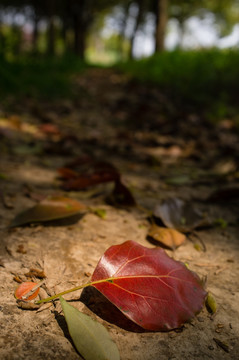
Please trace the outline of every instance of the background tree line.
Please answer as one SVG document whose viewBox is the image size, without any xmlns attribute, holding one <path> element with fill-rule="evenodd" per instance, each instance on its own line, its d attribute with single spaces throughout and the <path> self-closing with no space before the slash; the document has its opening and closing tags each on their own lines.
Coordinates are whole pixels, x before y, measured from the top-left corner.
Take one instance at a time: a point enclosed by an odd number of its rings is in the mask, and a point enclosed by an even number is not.
<svg viewBox="0 0 239 360">
<path fill-rule="evenodd" d="M 84 59 L 90 39 L 94 38 L 93 46 L 97 49 L 100 42 L 99 35 L 103 28 L 107 17 L 113 21 L 115 30 L 114 38 L 108 41 L 108 46 L 114 49 L 121 58 L 132 58 L 135 39 L 138 31 L 144 31 L 145 22 L 150 18 L 154 28 L 154 34 L 155 52 L 164 51 L 167 26 L 169 19 L 175 19 L 182 39 L 185 29 L 185 24 L 188 19 L 193 16 L 203 17 L 210 13 L 212 14 L 220 36 L 228 35 L 239 19 L 238 9 L 239 5 L 239 0 L 201 0 L 197 1 L 191 0 L 103 0 L 99 1 L 95 0 L 2 0 L 0 7 L 0 50 L 2 54 L 8 54 L 17 55 L 23 53 L 54 55 L 71 52 Z"/>
</svg>

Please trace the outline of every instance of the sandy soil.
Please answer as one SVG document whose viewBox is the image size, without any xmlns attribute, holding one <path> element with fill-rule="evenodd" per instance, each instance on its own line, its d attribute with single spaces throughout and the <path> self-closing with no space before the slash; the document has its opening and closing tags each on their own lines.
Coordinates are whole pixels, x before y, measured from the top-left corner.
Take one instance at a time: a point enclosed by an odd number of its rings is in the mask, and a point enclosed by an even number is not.
<svg viewBox="0 0 239 360">
<path fill-rule="evenodd" d="M 13 109 L 2 111 L 1 118 L 8 119 L 15 129 L 1 130 L 1 153 L 0 252 L 0 326 L 1 330 L 0 347 L 0 358 L 5 360 L 80 359 L 70 339 L 64 319 L 58 304 L 44 306 L 41 312 L 18 309 L 14 295 L 17 284 L 13 277 L 23 277 L 32 268 L 44 270 L 48 292 L 53 294 L 88 281 L 99 259 L 108 247 L 132 239 L 147 247 L 155 246 L 146 239 L 149 224 L 143 211 L 134 208 L 128 209 L 117 208 L 106 204 L 105 197 L 110 191 L 111 185 L 100 185 L 86 191 L 64 193 L 60 188 L 56 170 L 70 160 L 85 153 L 111 162 L 121 171 L 124 181 L 132 191 L 139 204 L 151 210 L 162 199 L 174 196 L 187 200 L 207 213 L 211 219 L 224 219 L 220 226 L 209 227 L 197 232 L 206 247 L 206 252 L 199 248 L 197 238 L 189 240 L 175 251 L 167 250 L 168 254 L 176 259 L 187 263 L 190 269 L 207 278 L 207 290 L 211 292 L 217 303 L 217 312 L 211 315 L 205 307 L 197 317 L 180 329 L 166 333 L 141 331 L 129 321 L 102 296 L 92 289 L 70 294 L 64 298 L 74 300 L 74 306 L 93 317 L 106 326 L 119 349 L 122 360 L 217 359 L 237 359 L 239 350 L 239 283 L 238 201 L 213 203 L 204 201 L 212 191 L 225 185 L 234 186 L 238 179 L 236 156 L 238 140 L 232 127 L 226 130 L 225 126 L 214 130 L 206 128 L 194 114 L 188 114 L 187 123 L 157 90 L 139 85 L 112 71 L 92 69 L 75 81 L 79 97 L 76 101 L 47 102 L 39 103 L 29 99 L 22 103 L 16 102 Z M 16 214 L 36 204 L 36 199 L 55 193 L 61 193 L 76 199 L 94 208 L 106 209 L 105 220 L 90 212 L 79 218 L 9 229 L 9 224 Z M 65 137 L 54 135 L 39 138 L 38 133 L 30 133 L 19 126 L 19 122 L 36 126 L 40 124 L 50 122 L 58 126 Z M 232 154 L 219 152 L 229 145 L 234 146 Z"/>
</svg>

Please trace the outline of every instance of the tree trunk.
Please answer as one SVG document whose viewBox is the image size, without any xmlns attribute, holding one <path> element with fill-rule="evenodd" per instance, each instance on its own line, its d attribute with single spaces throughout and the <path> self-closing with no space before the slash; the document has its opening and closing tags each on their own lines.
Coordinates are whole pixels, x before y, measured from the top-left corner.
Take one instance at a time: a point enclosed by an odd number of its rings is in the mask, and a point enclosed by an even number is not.
<svg viewBox="0 0 239 360">
<path fill-rule="evenodd" d="M 48 19 L 48 28 L 47 37 L 48 35 L 47 44 L 47 54 L 50 55 L 54 55 L 55 53 L 55 36 L 54 21 L 53 16 Z"/>
<path fill-rule="evenodd" d="M 121 21 L 117 40 L 118 46 L 117 53 L 118 51 L 119 59 L 121 60 L 125 59 L 125 55 L 129 55 L 124 52 L 125 47 L 124 46 L 126 38 L 126 32 L 127 24 L 129 17 L 129 13 L 130 7 L 134 1 L 132 0 L 133 1 L 128 1 L 123 4 L 122 3 L 123 16 L 122 21 Z"/>
<path fill-rule="evenodd" d="M 52 56 L 53 55 L 55 54 L 55 30 L 54 23 L 55 5 L 55 0 L 48 0 L 48 20 L 47 39 L 47 54 Z"/>
<path fill-rule="evenodd" d="M 156 22 L 155 44 L 155 50 L 156 52 L 160 52 L 164 50 L 165 49 L 165 45 L 164 45 L 166 29 L 168 18 L 168 0 L 157 0 Z"/>
<path fill-rule="evenodd" d="M 185 18 L 181 19 L 178 19 L 178 24 L 179 28 L 178 35 L 179 35 L 177 47 L 178 49 L 182 49 L 183 47 L 183 41 L 185 33 Z"/>
<path fill-rule="evenodd" d="M 84 24 L 82 22 L 81 14 L 77 13 L 75 14 L 74 15 L 74 53 L 82 59 L 84 59 L 85 47 L 85 42 L 86 32 Z"/>
<path fill-rule="evenodd" d="M 12 53 L 17 56 L 21 53 L 22 47 L 22 30 L 19 26 L 15 25 L 13 25 L 11 29 L 12 36 L 13 42 L 12 49 Z"/>
<path fill-rule="evenodd" d="M 32 52 L 33 54 L 37 54 L 38 52 L 38 42 L 39 34 L 38 25 L 39 19 L 37 15 L 38 14 L 35 14 L 34 21 L 34 25 L 32 39 Z"/>
<path fill-rule="evenodd" d="M 130 38 L 129 59 L 133 59 L 133 47 L 135 40 L 136 34 L 140 24 L 141 24 L 143 18 L 144 12 L 144 4 L 145 0 L 138 0 L 137 2 L 138 10 L 137 15 L 135 19 L 134 27 Z"/>
<path fill-rule="evenodd" d="M 62 26 L 61 34 L 64 46 L 64 53 L 67 54 L 70 50 L 70 46 L 68 42 L 68 36 L 67 38 L 68 30 L 68 26 L 66 17 L 63 14 L 62 23 L 63 21 Z"/>
<path fill-rule="evenodd" d="M 5 55 L 5 47 L 6 43 L 4 34 L 2 30 L 2 24 L 0 20 L 0 55 Z"/>
<path fill-rule="evenodd" d="M 82 59 L 84 59 L 85 52 L 86 42 L 87 31 L 92 20 L 92 13 L 91 15 L 92 6 L 91 1 L 84 0 L 78 1 L 80 0 L 73 0 L 72 5 L 73 24 L 74 38 L 74 53 Z"/>
<path fill-rule="evenodd" d="M 38 25 L 40 20 L 39 9 L 39 5 L 37 0 L 36 0 L 33 2 L 34 6 L 34 15 L 33 22 L 34 20 L 33 28 L 31 50 L 33 54 L 37 54 L 38 52 L 38 48 L 39 30 Z"/>
</svg>

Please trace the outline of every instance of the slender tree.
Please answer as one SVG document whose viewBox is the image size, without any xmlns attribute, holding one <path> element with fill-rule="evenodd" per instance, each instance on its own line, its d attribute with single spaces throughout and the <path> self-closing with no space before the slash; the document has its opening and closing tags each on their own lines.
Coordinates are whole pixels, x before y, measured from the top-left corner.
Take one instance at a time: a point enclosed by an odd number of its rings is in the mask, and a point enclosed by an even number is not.
<svg viewBox="0 0 239 360">
<path fill-rule="evenodd" d="M 135 3 L 136 6 L 137 4 L 137 14 L 135 18 L 134 25 L 130 38 L 129 57 L 131 60 L 133 57 L 133 48 L 137 32 L 144 19 L 145 12 L 146 8 L 146 1 L 144 0 L 137 0 Z"/>
<path fill-rule="evenodd" d="M 156 20 L 155 41 L 155 50 L 156 52 L 160 52 L 164 50 L 165 46 L 164 41 L 165 43 L 166 25 L 167 27 L 168 17 L 168 12 L 169 0 L 157 0 L 156 9 Z"/>
</svg>

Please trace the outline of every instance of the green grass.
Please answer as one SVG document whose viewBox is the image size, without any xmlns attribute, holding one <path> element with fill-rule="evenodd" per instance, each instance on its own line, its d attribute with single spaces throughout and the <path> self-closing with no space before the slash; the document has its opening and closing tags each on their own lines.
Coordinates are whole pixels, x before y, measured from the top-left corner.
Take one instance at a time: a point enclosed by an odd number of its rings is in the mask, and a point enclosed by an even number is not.
<svg viewBox="0 0 239 360">
<path fill-rule="evenodd" d="M 0 76 L 1 80 L 0 85 L 0 96 L 3 98 L 9 95 L 20 95 L 41 98 L 48 98 L 70 97 L 73 95 L 72 90 L 71 77 L 74 73 L 78 73 L 84 70 L 87 67 L 84 63 L 75 57 L 69 56 L 59 58 L 41 58 L 23 57 L 17 60 L 8 61 L 3 58 L 0 58 Z"/>
<path fill-rule="evenodd" d="M 130 74 L 135 78 L 146 83 L 159 85 L 160 89 L 173 101 L 175 105 L 181 108 L 183 107 L 202 112 L 215 117 L 224 117 L 239 107 L 237 96 L 239 92 L 239 51 L 233 50 L 229 50 L 225 51 L 213 49 L 214 50 L 186 51 L 182 51 L 164 52 L 142 60 L 125 63 L 120 65 L 120 69 Z"/>
</svg>

